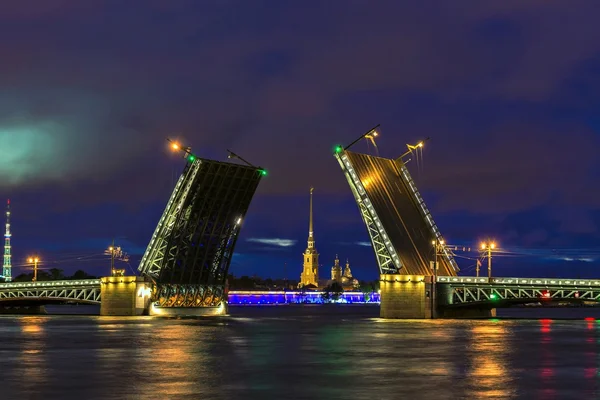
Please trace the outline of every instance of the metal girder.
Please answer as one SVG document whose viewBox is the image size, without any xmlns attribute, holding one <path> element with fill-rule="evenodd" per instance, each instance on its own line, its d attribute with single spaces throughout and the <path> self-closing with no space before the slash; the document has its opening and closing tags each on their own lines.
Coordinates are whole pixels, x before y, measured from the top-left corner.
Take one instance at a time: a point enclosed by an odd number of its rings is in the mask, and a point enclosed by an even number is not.
<svg viewBox="0 0 600 400">
<path fill-rule="evenodd" d="M 213 285 L 190 285 L 168 284 L 159 284 L 156 288 L 153 298 L 156 306 L 165 307 L 190 307 L 213 306 L 218 306 L 222 301 L 224 293 L 224 287 Z"/>
<path fill-rule="evenodd" d="M 398 274 L 402 266 L 401 262 L 395 250 L 390 242 L 387 234 L 379 219 L 379 218 L 372 205 L 360 180 L 356 174 L 352 165 L 345 154 L 336 154 L 335 156 L 343 170 L 359 209 L 362 219 L 366 226 L 376 258 L 377 264 L 379 268 L 380 274 Z"/>
<path fill-rule="evenodd" d="M 184 204 L 202 162 L 199 158 L 193 162 L 188 164 L 179 178 L 162 215 L 152 236 L 148 246 L 141 260 L 138 270 L 143 274 L 154 278 L 158 277 L 162 266 L 162 262 L 166 254 L 169 244 L 168 240 L 173 229 L 176 221 L 184 207 Z"/>
<path fill-rule="evenodd" d="M 0 301 L 25 300 L 42 300 L 71 301 L 85 303 L 99 304 L 101 295 L 100 280 L 96 279 L 89 280 L 65 281 L 31 282 L 23 283 L 10 283 L 0 284 Z"/>
<path fill-rule="evenodd" d="M 395 265 L 389 251 L 386 247 L 383 238 L 383 234 L 380 233 L 376 223 L 364 201 L 357 201 L 361 215 L 367 229 L 381 274 L 391 274 L 398 273 L 398 269 Z"/>
<path fill-rule="evenodd" d="M 500 301 L 516 303 L 521 303 L 565 300 L 570 301 L 574 300 L 583 301 L 600 301 L 600 280 L 595 280 L 536 278 L 490 278 L 468 277 L 438 277 L 437 284 L 451 287 L 452 296 L 451 305 L 485 302 L 496 302 Z"/>
<path fill-rule="evenodd" d="M 536 288 L 524 288 L 488 287 L 471 287 L 461 286 L 457 287 L 453 286 L 453 295 L 454 299 L 453 304 L 487 301 L 508 300 L 520 300 L 531 299 L 538 301 L 575 299 L 582 300 L 598 301 L 600 298 L 600 289 L 583 288 L 578 290 L 568 289 Z"/>
</svg>

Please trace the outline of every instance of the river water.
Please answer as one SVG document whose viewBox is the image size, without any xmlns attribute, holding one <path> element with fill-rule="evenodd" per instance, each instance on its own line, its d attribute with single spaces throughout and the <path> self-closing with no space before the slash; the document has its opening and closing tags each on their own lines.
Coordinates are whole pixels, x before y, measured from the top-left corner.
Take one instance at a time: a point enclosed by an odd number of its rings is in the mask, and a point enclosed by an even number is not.
<svg viewBox="0 0 600 400">
<path fill-rule="evenodd" d="M 465 399 L 498 398 L 556 399 L 597 398 L 600 388 L 600 322 L 582 319 L 590 311 L 580 310 L 562 312 L 577 319 L 525 319 L 393 321 L 377 319 L 378 308 L 371 306 L 296 306 L 245 308 L 232 308 L 230 317 L 215 319 L 172 319 L 81 316 L 0 316 L 0 399 L 321 399 Z M 520 317 L 535 317 L 535 311 L 524 310 Z"/>
</svg>

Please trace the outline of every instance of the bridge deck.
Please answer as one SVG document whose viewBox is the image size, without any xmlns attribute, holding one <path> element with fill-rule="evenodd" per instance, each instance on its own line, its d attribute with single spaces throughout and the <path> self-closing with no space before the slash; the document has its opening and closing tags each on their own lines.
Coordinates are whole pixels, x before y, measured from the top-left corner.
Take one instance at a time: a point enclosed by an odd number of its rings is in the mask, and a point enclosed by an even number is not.
<svg viewBox="0 0 600 400">
<path fill-rule="evenodd" d="M 396 269 L 381 270 L 381 273 L 398 273 L 412 275 L 431 275 L 430 262 L 434 260 L 433 238 L 443 239 L 414 183 L 405 165 L 400 161 L 346 151 L 337 156 L 359 206 L 365 209 L 362 217 L 369 226 L 368 217 L 374 220 L 374 230 L 382 236 L 385 241 Z M 448 276 L 456 275 L 458 267 L 448 250 L 444 249 L 438 257 L 438 274 Z M 377 254 L 377 244 L 369 229 L 374 248 Z M 396 254 L 400 261 L 396 263 Z"/>
<path fill-rule="evenodd" d="M 600 287 L 600 279 L 594 280 L 546 278 L 507 277 L 485 278 L 487 277 L 445 276 L 437 276 L 437 283 L 467 284 L 476 286 L 491 285 L 508 285 L 521 286 L 525 285 L 536 286 L 559 287 L 565 286 L 574 287 Z"/>
</svg>

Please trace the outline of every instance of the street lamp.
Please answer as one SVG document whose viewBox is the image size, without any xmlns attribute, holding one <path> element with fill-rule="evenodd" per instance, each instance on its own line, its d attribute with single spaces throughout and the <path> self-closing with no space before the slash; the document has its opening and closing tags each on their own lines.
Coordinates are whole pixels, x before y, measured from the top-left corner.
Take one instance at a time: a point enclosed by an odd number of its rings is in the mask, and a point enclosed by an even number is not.
<svg viewBox="0 0 600 400">
<path fill-rule="evenodd" d="M 496 249 L 496 244 L 493 242 L 484 242 L 482 243 L 481 244 L 481 250 L 484 251 L 485 255 L 488 259 L 488 278 L 491 278 L 492 258 L 492 250 Z"/>
<path fill-rule="evenodd" d="M 438 257 L 438 253 L 441 252 L 444 245 L 444 241 L 436 238 L 435 240 L 432 240 L 432 244 L 434 247 L 434 258 L 433 273 L 433 277 L 431 289 L 431 318 L 434 319 L 435 305 L 435 292 L 437 281 Z"/>
<path fill-rule="evenodd" d="M 191 147 L 185 147 L 183 146 L 179 143 L 167 138 L 167 141 L 171 143 L 170 148 L 174 151 L 182 151 L 183 153 L 183 158 L 188 160 L 190 162 L 194 162 L 197 158 L 191 151 Z"/>
<path fill-rule="evenodd" d="M 114 260 L 115 250 L 114 243 L 114 239 L 113 241 L 113 245 L 108 248 L 109 253 L 110 251 L 111 259 L 111 276 L 115 276 Z"/>
<path fill-rule="evenodd" d="M 28 260 L 29 263 L 33 263 L 34 267 L 34 275 L 32 281 L 35 282 L 37 281 L 37 273 L 38 265 L 39 261 L 40 261 L 38 257 L 30 257 Z"/>
</svg>

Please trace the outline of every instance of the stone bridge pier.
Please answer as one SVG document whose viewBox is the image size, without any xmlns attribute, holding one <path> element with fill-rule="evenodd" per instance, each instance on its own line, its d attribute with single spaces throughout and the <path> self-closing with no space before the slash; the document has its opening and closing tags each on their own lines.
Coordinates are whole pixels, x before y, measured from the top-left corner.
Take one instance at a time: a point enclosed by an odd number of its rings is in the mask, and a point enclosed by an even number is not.
<svg viewBox="0 0 600 400">
<path fill-rule="evenodd" d="M 148 315 L 151 295 L 151 283 L 142 277 L 136 276 L 112 276 L 101 278 L 101 303 L 100 316 L 125 316 Z"/>
</svg>

